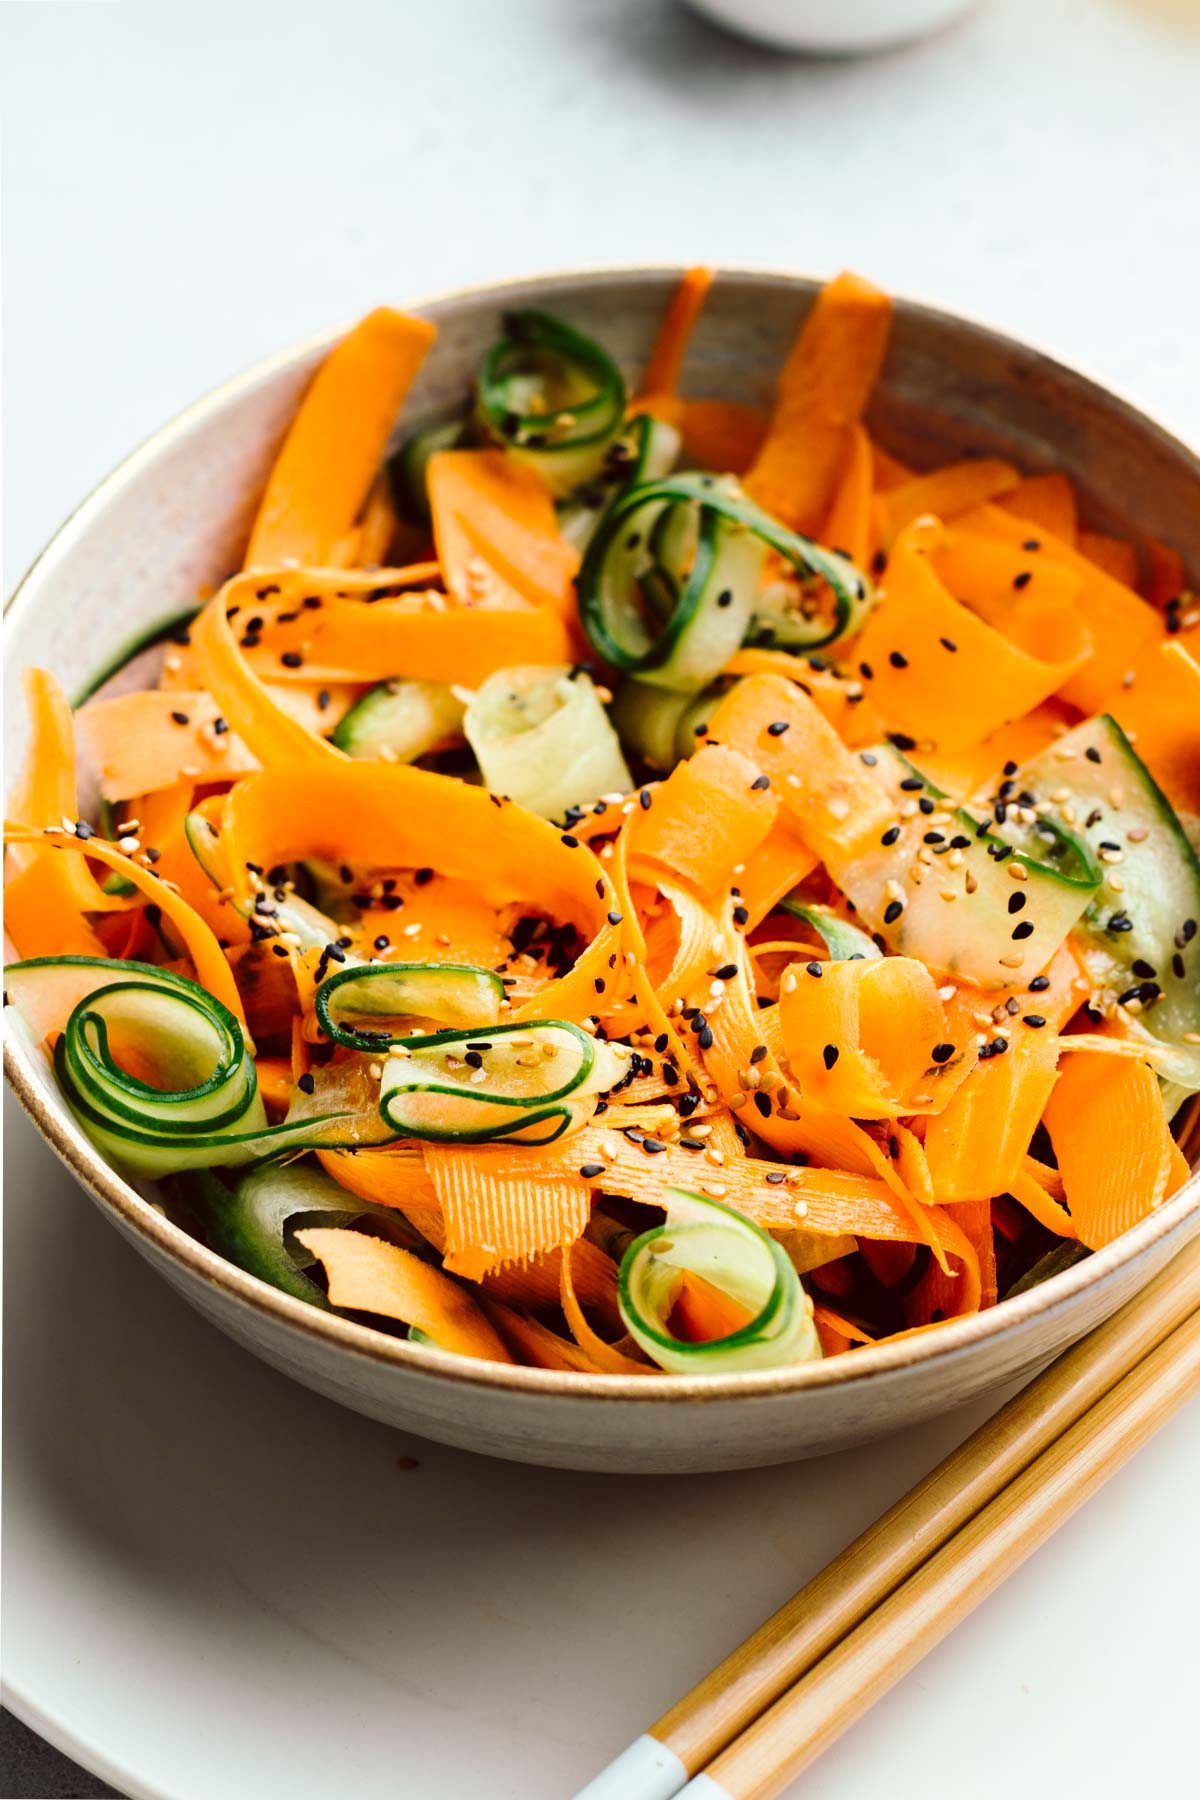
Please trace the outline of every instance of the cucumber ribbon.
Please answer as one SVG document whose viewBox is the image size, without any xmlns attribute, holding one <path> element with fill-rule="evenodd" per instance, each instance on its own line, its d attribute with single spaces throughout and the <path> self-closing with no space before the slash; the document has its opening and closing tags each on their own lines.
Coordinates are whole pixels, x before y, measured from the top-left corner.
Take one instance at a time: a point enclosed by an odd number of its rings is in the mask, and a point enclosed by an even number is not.
<svg viewBox="0 0 1200 1800">
<path fill-rule="evenodd" d="M 620 1267 L 618 1296 L 621 1315 L 629 1333 L 652 1360 L 670 1373 L 721 1372 L 782 1367 L 822 1357 L 811 1304 L 784 1249 L 749 1219 L 714 1200 L 674 1187 L 662 1191 L 667 1223 L 641 1235 L 627 1248 Z M 685 1276 L 698 1275 L 749 1313 L 748 1323 L 726 1336 L 705 1342 L 688 1342 L 676 1337 L 667 1327 Z"/>
</svg>

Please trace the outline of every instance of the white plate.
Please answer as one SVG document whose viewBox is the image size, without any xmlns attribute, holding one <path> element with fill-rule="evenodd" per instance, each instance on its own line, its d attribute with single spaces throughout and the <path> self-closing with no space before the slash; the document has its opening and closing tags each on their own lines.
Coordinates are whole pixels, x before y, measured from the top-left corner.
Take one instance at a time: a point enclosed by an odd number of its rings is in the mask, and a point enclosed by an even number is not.
<svg viewBox="0 0 1200 1800">
<path fill-rule="evenodd" d="M 205 1324 L 111 1231 L 10 1103 L 7 1140 L 4 1647 L 8 1704 L 60 1747 L 138 1800 L 323 1800 L 350 1793 L 358 1800 L 562 1800 L 982 1416 L 976 1408 L 879 1446 L 805 1465 L 702 1478 L 598 1478 L 492 1462 L 398 1436 L 277 1376 Z M 1188 1710 L 1175 1704 L 1191 1650 L 1200 1583 L 1190 1550 L 1200 1415 L 1195 1407 L 805 1778 L 804 1800 L 854 1800 L 885 1785 L 893 1800 L 928 1795 L 930 1769 L 970 1768 L 973 1800 L 1050 1794 L 1055 1766 L 1096 1799 L 1124 1794 L 1187 1754 Z M 1140 1727 L 1115 1741 L 1108 1726 L 1117 1708 Z M 1147 1596 L 1171 1594 L 1146 1630 Z"/>
</svg>

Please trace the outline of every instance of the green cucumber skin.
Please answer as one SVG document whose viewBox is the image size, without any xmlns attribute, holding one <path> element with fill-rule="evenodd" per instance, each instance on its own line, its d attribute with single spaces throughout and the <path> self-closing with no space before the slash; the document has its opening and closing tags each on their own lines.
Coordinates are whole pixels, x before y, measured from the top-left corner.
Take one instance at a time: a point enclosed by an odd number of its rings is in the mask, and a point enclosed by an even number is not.
<svg viewBox="0 0 1200 1800">
<path fill-rule="evenodd" d="M 407 763 L 427 753 L 435 744 L 460 732 L 464 705 L 440 690 L 444 684 L 402 680 L 381 682 L 367 691 L 348 710 L 330 735 L 330 742 L 351 757 L 364 760 L 376 757 L 382 748 L 392 750 L 395 760 Z M 415 689 L 421 690 L 420 699 L 426 714 L 425 720 L 413 719 L 413 702 Z"/>
<path fill-rule="evenodd" d="M 810 905 L 789 895 L 776 903 L 777 908 L 805 923 L 821 937 L 833 960 L 868 959 L 879 959 L 883 954 L 870 935 L 826 908 Z"/>
<path fill-rule="evenodd" d="M 387 468 L 393 498 L 400 514 L 411 523 L 420 526 L 430 526 L 431 515 L 427 484 L 428 464 L 432 456 L 442 450 L 460 447 L 469 437 L 466 420 L 458 419 L 429 426 L 414 433 L 388 461 Z"/>
<path fill-rule="evenodd" d="M 873 751 L 879 780 L 893 790 L 898 804 L 917 796 L 900 788 L 902 779 L 921 780 L 921 793 L 951 814 L 951 822 L 938 827 L 947 843 L 956 836 L 966 839 L 956 877 L 969 868 L 979 884 L 974 894 L 960 893 L 952 906 L 941 901 L 936 858 L 919 887 L 909 887 L 905 879 L 924 837 L 926 815 L 918 814 L 900 824 L 900 837 L 891 847 L 880 843 L 831 872 L 863 917 L 874 926 L 892 953 L 912 955 L 930 967 L 994 988 L 1021 986 L 1045 966 L 1098 889 L 1102 870 L 1090 847 L 1065 827 L 1056 827 L 1057 835 L 1082 872 L 1076 880 L 1024 848 L 1016 850 L 992 829 L 981 832 L 975 816 L 950 804 L 942 791 L 890 744 Z M 898 880 L 909 896 L 899 917 L 888 924 L 882 903 L 889 877 Z M 1024 884 L 1014 884 L 1002 866 L 1007 860 L 1023 863 L 1029 875 Z M 1028 918 L 1036 927 L 1027 938 L 1014 938 L 1016 927 Z M 1017 886 L 1024 896 L 1019 914 L 1008 911 Z M 1006 967 L 999 958 L 1020 953 L 1020 967 Z"/>
<path fill-rule="evenodd" d="M 680 641 L 697 622 L 707 586 L 694 567 L 677 608 L 661 633 L 644 648 L 634 647 L 614 631 L 604 597 L 605 563 L 634 525 L 637 514 L 652 506 L 671 510 L 685 503 L 700 509 L 701 543 L 697 550 L 697 564 L 705 557 L 703 573 L 709 575 L 715 554 L 713 520 L 722 520 L 725 532 L 747 531 L 767 548 L 780 552 L 798 572 L 823 575 L 835 597 L 836 613 L 831 628 L 818 626 L 789 642 L 773 639 L 783 650 L 814 650 L 839 638 L 870 591 L 865 577 L 842 557 L 788 531 L 749 500 L 711 475 L 690 473 L 633 485 L 616 498 L 601 520 L 588 545 L 577 582 L 582 625 L 593 647 L 613 666 L 647 679 L 660 678 L 678 654 Z M 728 653 L 762 632 L 753 623 L 753 593 L 743 591 L 728 608 L 741 618 L 741 630 Z M 714 656 L 703 678 L 691 681 L 692 688 L 702 686 L 729 658 Z M 683 681 L 663 681 L 663 685 L 683 686 Z"/>
<path fill-rule="evenodd" d="M 476 411 L 481 428 L 518 460 L 529 464 L 540 472 L 557 498 L 565 498 L 599 471 L 608 448 L 622 429 L 626 402 L 625 384 L 615 364 L 601 346 L 553 316 L 533 309 L 505 314 L 502 335 L 487 354 L 477 385 Z M 519 375 L 521 359 L 540 356 L 556 359 L 594 390 L 586 397 L 539 414 L 515 412 L 510 400 L 509 383 Z"/>
<path fill-rule="evenodd" d="M 102 666 L 101 670 L 87 681 L 77 692 L 71 703 L 73 711 L 81 709 L 108 681 L 113 679 L 134 657 L 166 640 L 177 631 L 186 630 L 203 609 L 193 605 L 166 616 L 134 636 Z"/>
<path fill-rule="evenodd" d="M 395 1210 L 367 1202 L 341 1188 L 333 1179 L 308 1163 L 283 1165 L 270 1161 L 257 1164 L 229 1188 L 208 1171 L 196 1171 L 175 1180 L 202 1220 L 210 1247 L 247 1273 L 296 1298 L 327 1311 L 334 1311 L 324 1291 L 305 1274 L 287 1243 L 287 1232 L 302 1220 L 306 1225 L 348 1227 L 367 1217 L 386 1227 L 389 1240 L 432 1257 L 431 1249 Z"/>
<path fill-rule="evenodd" d="M 1182 1085 L 1200 1089 L 1200 1045 L 1181 1044 L 1184 1032 L 1200 1032 L 1200 862 L 1174 810 L 1116 721 L 1107 713 L 1081 724 L 1018 773 L 1017 781 L 1032 790 L 1067 791 L 1081 822 L 1077 828 L 1100 856 L 1110 843 L 1119 846 L 1120 862 L 1108 865 L 1124 884 L 1119 892 L 1103 887 L 1080 921 L 1089 972 L 1109 997 L 1116 998 L 1143 980 L 1154 981 L 1162 995 L 1136 1016 L 1136 1027 L 1179 1051 L 1163 1074 Z M 1112 929 L 1112 920 L 1130 919 L 1132 930 Z M 1115 807 L 1110 796 L 1120 789 L 1121 804 Z M 1156 971 L 1146 978 L 1135 963 Z M 1130 842 L 1130 829 L 1144 834 Z M 1187 922 L 1192 921 L 1192 936 L 1185 936 Z"/>
</svg>

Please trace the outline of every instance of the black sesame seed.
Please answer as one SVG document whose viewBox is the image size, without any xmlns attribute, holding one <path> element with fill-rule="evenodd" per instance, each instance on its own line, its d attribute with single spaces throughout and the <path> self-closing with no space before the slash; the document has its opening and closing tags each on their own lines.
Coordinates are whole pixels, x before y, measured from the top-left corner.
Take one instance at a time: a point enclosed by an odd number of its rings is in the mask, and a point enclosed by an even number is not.
<svg viewBox="0 0 1200 1800">
<path fill-rule="evenodd" d="M 751 791 L 766 791 L 770 786 L 770 778 L 764 774 L 757 777 L 751 785 Z"/>
<path fill-rule="evenodd" d="M 824 1048 L 822 1053 L 824 1065 L 827 1070 L 832 1070 L 838 1060 L 840 1052 L 837 1046 L 828 1043 Z"/>
<path fill-rule="evenodd" d="M 594 988 L 597 993 L 604 993 L 606 984 L 604 978 L 597 976 L 594 980 Z"/>
<path fill-rule="evenodd" d="M 172 721 L 178 725 L 183 726 L 187 726 L 190 722 L 189 716 L 185 711 L 173 710 L 170 715 Z"/>
<path fill-rule="evenodd" d="M 1101 763 L 1101 754 L 1098 748 L 1094 746 L 1088 746 L 1085 751 L 1086 758 L 1094 763 Z"/>
<path fill-rule="evenodd" d="M 789 730 L 790 726 L 789 721 L 784 720 L 782 721 L 775 721 L 768 725 L 767 730 L 769 736 L 776 737 L 782 736 Z"/>
<path fill-rule="evenodd" d="M 822 964 L 818 961 L 811 961 L 806 964 L 806 971 L 811 977 L 820 978 L 823 976 L 823 969 Z"/>
<path fill-rule="evenodd" d="M 732 604 L 733 595 L 731 590 L 726 589 L 721 591 L 717 598 L 717 606 L 720 608 L 726 608 Z"/>
<path fill-rule="evenodd" d="M 768 1053 L 768 1047 L 764 1044 L 758 1044 L 753 1049 L 750 1056 L 751 1065 L 755 1065 L 765 1059 Z"/>
<path fill-rule="evenodd" d="M 893 825 L 886 830 L 881 836 L 880 843 L 885 847 L 889 847 L 897 842 L 901 834 L 901 830 L 899 825 Z"/>
<path fill-rule="evenodd" d="M 939 640 L 943 648 L 952 653 L 957 652 L 957 646 L 956 642 L 948 637 L 943 636 Z"/>
<path fill-rule="evenodd" d="M 936 809 L 936 803 L 931 797 L 922 795 L 918 801 L 918 806 L 921 813 L 926 816 L 931 815 Z"/>
<path fill-rule="evenodd" d="M 1033 923 L 1027 920 L 1021 922 L 1013 929 L 1011 936 L 1014 941 L 1020 941 L 1026 939 L 1032 935 L 1035 928 Z"/>
<path fill-rule="evenodd" d="M 300 669 L 303 665 L 303 657 L 299 652 L 289 651 L 281 654 L 280 661 L 283 666 L 290 669 Z"/>
<path fill-rule="evenodd" d="M 903 902 L 899 900 L 893 900 L 887 907 L 883 916 L 885 924 L 891 925 L 900 917 L 903 911 Z"/>
<path fill-rule="evenodd" d="M 434 873 L 433 869 L 429 867 L 423 867 L 415 871 L 414 876 L 415 885 L 419 887 L 426 885 L 433 879 Z"/>
<path fill-rule="evenodd" d="M 922 778 L 917 776 L 904 777 L 900 783 L 901 790 L 907 792 L 916 792 L 924 788 L 924 782 Z"/>
<path fill-rule="evenodd" d="M 1013 580 L 1013 588 L 1019 590 L 1023 589 L 1028 585 L 1032 578 L 1032 573 L 1029 571 L 1022 571 L 1015 576 Z"/>
<path fill-rule="evenodd" d="M 561 841 L 565 846 L 573 848 L 580 846 L 580 840 L 567 832 L 561 835 Z"/>
<path fill-rule="evenodd" d="M 329 690 L 321 689 L 318 693 L 316 703 L 319 710 L 326 710 L 331 703 L 332 696 Z"/>
<path fill-rule="evenodd" d="M 642 789 L 639 795 L 639 799 L 640 805 L 643 810 L 649 810 L 652 804 L 652 794 L 646 789 Z"/>
<path fill-rule="evenodd" d="M 724 981 L 733 979 L 738 974 L 738 965 L 734 963 L 726 963 L 718 968 L 713 972 L 714 978 Z"/>
<path fill-rule="evenodd" d="M 714 1040 L 714 1035 L 711 1027 L 705 1024 L 697 1034 L 697 1041 L 701 1050 L 707 1050 L 712 1048 Z"/>
<path fill-rule="evenodd" d="M 783 1183 L 786 1179 L 786 1170 L 768 1170 L 765 1175 L 766 1181 L 774 1186 Z"/>
<path fill-rule="evenodd" d="M 750 916 L 748 910 L 743 906 L 738 906 L 733 909 L 733 919 L 738 925 L 743 926 L 748 922 Z"/>
<path fill-rule="evenodd" d="M 312 1073 L 306 1072 L 299 1076 L 297 1084 L 301 1091 L 310 1095 L 315 1091 L 315 1078 Z"/>
<path fill-rule="evenodd" d="M 1023 1016 L 1023 1022 L 1028 1026 L 1035 1029 L 1039 1029 L 1045 1026 L 1046 1020 L 1044 1016 L 1036 1013 L 1030 1013 Z"/>
<path fill-rule="evenodd" d="M 908 660 L 900 651 L 894 650 L 889 654 L 889 661 L 892 667 L 899 669 L 905 669 L 908 665 Z"/>
<path fill-rule="evenodd" d="M 1027 901 L 1027 895 L 1021 891 L 1015 891 L 1010 894 L 1007 905 L 1009 915 L 1022 911 Z"/>
<path fill-rule="evenodd" d="M 956 1046 L 952 1043 L 942 1042 L 933 1047 L 931 1054 L 933 1062 L 937 1064 L 945 1064 L 955 1053 Z"/>
<path fill-rule="evenodd" d="M 1185 975 L 1185 964 L 1182 956 L 1178 951 L 1172 952 L 1171 965 L 1172 971 L 1176 978 L 1182 980 Z"/>
<path fill-rule="evenodd" d="M 756 1091 L 753 1096 L 754 1103 L 761 1116 L 765 1118 L 771 1117 L 771 1102 L 768 1096 L 760 1091 Z"/>
<path fill-rule="evenodd" d="M 942 845 L 945 841 L 944 834 L 935 830 L 931 830 L 923 835 L 922 841 L 927 845 Z"/>
<path fill-rule="evenodd" d="M 648 1154 L 655 1154 L 666 1150 L 667 1144 L 651 1137 L 643 1137 L 640 1141 L 642 1150 Z"/>
<path fill-rule="evenodd" d="M 1050 979 L 1045 975 L 1038 975 L 1029 982 L 1029 992 L 1042 992 L 1047 990 L 1050 986 Z"/>
</svg>

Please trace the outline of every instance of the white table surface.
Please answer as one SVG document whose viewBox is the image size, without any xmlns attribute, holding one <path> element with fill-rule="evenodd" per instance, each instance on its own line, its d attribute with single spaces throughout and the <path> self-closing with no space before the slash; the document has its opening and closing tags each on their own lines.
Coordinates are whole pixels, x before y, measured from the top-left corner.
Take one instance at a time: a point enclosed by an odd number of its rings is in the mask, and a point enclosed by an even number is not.
<svg viewBox="0 0 1200 1800">
<path fill-rule="evenodd" d="M 75 501 L 132 445 L 206 387 L 265 352 L 338 318 L 469 280 L 571 264 L 672 259 L 776 264 L 824 274 L 851 265 L 891 288 L 986 318 L 1110 380 L 1187 436 L 1200 437 L 1199 5 L 1193 0 L 994 0 L 941 39 L 862 63 L 792 61 L 738 45 L 660 0 L 347 0 L 183 6 L 66 3 L 0 8 L 0 97 L 4 126 L 6 566 L 9 585 Z M 57 1550 L 82 1610 L 111 1619 L 112 1653 L 89 1663 L 30 1624 L 30 1608 L 9 1610 L 6 1665 L 37 1676 L 56 1737 L 103 1733 L 105 1688 L 157 1654 L 161 1693 L 145 1728 L 157 1794 L 202 1796 L 171 1675 L 170 1632 L 211 1579 L 204 1629 L 226 1607 L 226 1645 L 247 1645 L 246 1574 L 214 1521 L 239 1493 L 238 1444 L 253 1438 L 264 1493 L 304 1468 L 294 1442 L 384 1488 L 391 1571 L 446 1560 L 447 1578 L 398 1586 L 395 1617 L 370 1584 L 371 1544 L 359 1545 L 364 1613 L 363 1706 L 392 1708 L 415 1743 L 447 1739 L 435 1800 L 482 1793 L 557 1800 L 924 1470 L 981 1415 L 958 1415 L 898 1442 L 792 1469 L 710 1479 L 605 1481 L 516 1469 L 394 1439 L 261 1370 L 198 1323 L 101 1225 L 21 1120 L 9 1132 L 10 1270 L 45 1279 L 53 1247 L 93 1259 L 60 1351 L 66 1422 L 86 1417 L 101 1437 L 77 1448 L 50 1430 L 29 1385 L 46 1318 L 9 1294 L 6 1410 L 7 1574 Z M 1200 1413 L 1194 1405 L 811 1773 L 805 1800 L 918 1799 L 950 1780 L 981 1800 L 1078 1792 L 1124 1800 L 1133 1785 L 1191 1792 L 1200 1560 L 1194 1554 Z M 147 1521 L 185 1458 L 203 1468 L 183 1580 L 163 1578 L 170 1536 L 115 1529 L 106 1501 L 136 1467 Z M 303 1561 L 321 1522 L 299 1503 L 281 1509 L 277 1555 Z M 308 1658 L 292 1684 L 274 1667 L 262 1730 L 276 1729 L 319 1664 Z M 344 1664 L 328 1728 L 354 1738 L 352 1664 Z M 420 1800 L 435 1790 L 399 1755 L 384 1793 Z M 267 1794 L 262 1765 L 220 1790 L 232 1800 Z M 187 1428 L 171 1410 L 165 1380 L 179 1380 L 192 1412 Z M 106 1414 L 96 1370 L 110 1366 L 122 1397 Z M 263 1468 L 262 1433 L 280 1432 L 280 1469 Z M 393 1482 L 394 1457 L 413 1451 L 422 1468 Z M 431 1645 L 417 1680 L 404 1644 Z M 102 1744 L 85 1758 L 99 1768 L 122 1747 Z M 250 1700 L 235 1733 L 253 1743 Z"/>
</svg>

